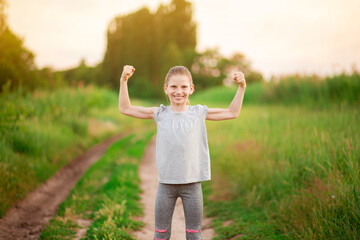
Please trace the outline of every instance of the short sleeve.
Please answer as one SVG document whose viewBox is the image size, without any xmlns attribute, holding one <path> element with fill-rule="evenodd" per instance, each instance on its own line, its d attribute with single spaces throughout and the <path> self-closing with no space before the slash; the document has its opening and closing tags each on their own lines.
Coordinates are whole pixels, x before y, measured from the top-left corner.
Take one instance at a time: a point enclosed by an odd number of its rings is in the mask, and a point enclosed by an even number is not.
<svg viewBox="0 0 360 240">
<path fill-rule="evenodd" d="M 156 122 L 160 120 L 161 118 L 161 116 L 164 110 L 165 110 L 165 107 L 162 103 L 159 108 L 158 108 L 154 114 L 154 119 Z"/>
<path fill-rule="evenodd" d="M 208 108 L 207 105 L 201 105 L 199 104 L 195 106 L 195 108 L 199 115 L 200 116 L 203 118 L 206 118 L 208 112 Z"/>
</svg>

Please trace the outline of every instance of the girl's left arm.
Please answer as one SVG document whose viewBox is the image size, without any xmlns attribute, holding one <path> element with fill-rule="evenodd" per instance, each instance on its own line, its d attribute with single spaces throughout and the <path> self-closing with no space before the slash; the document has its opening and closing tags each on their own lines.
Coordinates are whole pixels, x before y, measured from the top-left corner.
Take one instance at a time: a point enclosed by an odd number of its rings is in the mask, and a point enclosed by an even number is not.
<svg viewBox="0 0 360 240">
<path fill-rule="evenodd" d="M 233 119 L 237 118 L 240 112 L 246 87 L 246 83 L 243 72 L 236 72 L 238 73 L 234 73 L 234 79 L 237 84 L 238 84 L 238 88 L 236 93 L 229 107 L 225 109 L 223 108 L 210 108 L 208 109 L 208 113 L 206 119 L 208 120 L 212 120 L 217 121 L 224 120 Z"/>
</svg>

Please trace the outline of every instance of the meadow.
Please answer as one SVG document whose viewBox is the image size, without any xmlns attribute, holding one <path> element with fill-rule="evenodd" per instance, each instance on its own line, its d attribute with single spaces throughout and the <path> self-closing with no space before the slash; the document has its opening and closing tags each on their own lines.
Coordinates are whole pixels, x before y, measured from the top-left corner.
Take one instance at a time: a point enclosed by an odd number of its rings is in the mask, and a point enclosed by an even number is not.
<svg viewBox="0 0 360 240">
<path fill-rule="evenodd" d="M 209 144 L 211 155 L 212 181 L 204 183 L 206 214 L 215 218 L 213 226 L 219 235 L 213 239 L 360 239 L 360 151 L 359 146 L 360 132 L 359 124 L 360 114 L 358 106 L 353 107 L 347 101 L 319 105 L 308 99 L 308 104 L 290 104 L 291 100 L 285 104 L 253 103 L 251 99 L 253 93 L 250 85 L 249 97 L 245 99 L 239 118 L 221 122 L 207 122 Z M 205 102 L 210 107 L 226 107 L 236 89 L 226 88 L 217 88 L 199 94 L 192 99 L 192 104 Z"/>
<path fill-rule="evenodd" d="M 107 90 L 91 86 L 84 88 L 65 88 L 50 92 L 41 90 L 25 93 L 21 91 L 9 92 L 3 92 L 0 96 L 0 153 L 0 218 L 15 203 L 23 198 L 68 162 L 94 145 L 114 134 L 139 128 L 145 125 L 143 121 L 132 120 L 118 113 L 117 108 L 118 95 Z"/>
<path fill-rule="evenodd" d="M 107 150 L 106 154 L 93 165 L 89 169 L 71 192 L 67 200 L 62 203 L 57 214 L 41 234 L 40 239 L 65 239 L 74 238 L 79 231 L 83 227 L 79 226 L 79 221 L 89 221 L 88 226 L 85 226 L 86 232 L 86 239 L 134 239 L 131 235 L 131 231 L 139 229 L 144 223 L 132 219 L 131 216 L 142 214 L 142 209 L 139 205 L 140 181 L 138 174 L 138 167 L 141 161 L 142 155 L 147 144 L 155 132 L 153 128 L 141 135 L 132 134 L 116 142 Z"/>
<path fill-rule="evenodd" d="M 359 95 L 359 74 L 353 74 L 341 82 L 341 77 L 335 76 L 328 81 L 312 83 L 295 80 L 284 82 L 264 84 L 252 84 L 248 86 L 240 115 L 237 119 L 218 122 L 206 121 L 211 158 L 212 180 L 203 183 L 205 214 L 214 218 L 212 225 L 216 233 L 215 239 L 360 239 L 360 204 Z M 117 94 L 108 90 L 91 87 L 57 90 L 53 92 L 37 91 L 30 94 L 5 93 L 1 95 L 1 155 L 0 164 L 1 178 L 0 187 L 1 217 L 7 209 L 85 149 L 115 133 L 131 130 L 133 134 L 113 144 L 102 158 L 89 169 L 70 194 L 69 198 L 61 205 L 58 213 L 41 235 L 41 239 L 56 239 L 73 238 L 79 226 L 77 219 L 92 219 L 85 239 L 108 239 L 115 238 L 132 239 L 130 231 L 141 227 L 142 223 L 131 220 L 130 215 L 140 215 L 142 210 L 139 206 L 139 182 L 137 170 L 145 146 L 155 131 L 155 125 L 149 120 L 136 120 L 119 114 L 117 107 Z M 191 104 L 205 104 L 209 107 L 227 107 L 237 89 L 232 87 L 220 87 L 200 91 L 190 98 Z M 134 100 L 133 105 L 158 106 L 159 102 Z M 329 87 L 329 81 L 339 85 L 335 88 Z M 342 89 L 341 93 L 336 93 L 336 89 Z"/>
</svg>

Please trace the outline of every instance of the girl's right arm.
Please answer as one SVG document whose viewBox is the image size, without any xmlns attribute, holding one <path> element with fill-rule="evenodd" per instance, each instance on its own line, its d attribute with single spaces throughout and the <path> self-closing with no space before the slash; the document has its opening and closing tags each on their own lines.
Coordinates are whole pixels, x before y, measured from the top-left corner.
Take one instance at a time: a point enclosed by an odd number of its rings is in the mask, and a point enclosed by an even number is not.
<svg viewBox="0 0 360 240">
<path fill-rule="evenodd" d="M 122 114 L 136 118 L 145 119 L 153 119 L 155 113 L 158 108 L 159 107 L 150 107 L 132 106 L 129 98 L 127 82 L 130 77 L 131 77 L 135 70 L 136 69 L 132 66 L 127 65 L 123 67 L 123 72 L 120 79 L 119 101 L 119 110 Z"/>
</svg>

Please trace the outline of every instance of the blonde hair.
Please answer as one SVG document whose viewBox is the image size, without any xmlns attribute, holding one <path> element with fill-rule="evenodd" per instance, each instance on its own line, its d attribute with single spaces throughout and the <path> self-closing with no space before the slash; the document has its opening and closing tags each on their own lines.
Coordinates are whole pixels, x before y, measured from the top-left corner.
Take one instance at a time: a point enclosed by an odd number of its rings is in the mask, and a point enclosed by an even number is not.
<svg viewBox="0 0 360 240">
<path fill-rule="evenodd" d="M 171 68 L 170 69 L 167 74 L 165 78 L 165 84 L 168 85 L 168 83 L 171 77 L 175 75 L 185 75 L 189 78 L 190 82 L 190 85 L 193 84 L 192 76 L 190 72 L 186 67 L 182 66 L 175 66 Z M 188 99 L 186 104 L 189 105 L 190 103 L 190 102 Z"/>
</svg>

